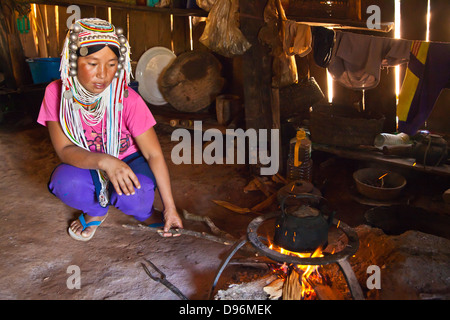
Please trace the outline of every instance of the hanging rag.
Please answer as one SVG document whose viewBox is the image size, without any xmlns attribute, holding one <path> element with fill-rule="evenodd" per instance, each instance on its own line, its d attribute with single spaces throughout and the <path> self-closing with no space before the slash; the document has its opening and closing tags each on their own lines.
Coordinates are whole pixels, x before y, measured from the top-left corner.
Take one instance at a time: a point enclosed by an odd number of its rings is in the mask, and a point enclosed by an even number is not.
<svg viewBox="0 0 450 320">
<path fill-rule="evenodd" d="M 333 51 L 331 60 L 328 67 L 329 72 L 335 81 L 348 88 L 356 90 L 371 89 L 376 87 L 379 83 L 381 70 L 382 67 L 389 67 L 408 62 L 410 49 L 412 41 L 408 40 L 387 38 L 347 32 L 336 31 L 336 40 Z"/>
<path fill-rule="evenodd" d="M 287 20 L 283 21 L 285 30 L 285 32 L 283 44 L 283 48 L 286 54 L 291 55 L 297 55 L 303 57 L 310 53 L 312 49 L 311 45 L 312 41 L 312 35 L 310 25 L 302 24 L 291 20 Z"/>
<path fill-rule="evenodd" d="M 450 43 L 415 41 L 411 44 L 410 59 L 401 90 L 397 107 L 398 125 L 398 131 L 406 133 L 409 135 L 414 135 L 427 119 L 431 113 L 440 93 L 445 87 L 450 85 Z"/>
<path fill-rule="evenodd" d="M 313 45 L 313 54 L 315 63 L 319 66 L 323 68 L 327 68 L 332 56 L 332 53 L 334 45 L 335 38 L 335 34 L 334 30 L 328 29 L 324 27 L 319 26 L 317 27 L 312 27 Z"/>
</svg>

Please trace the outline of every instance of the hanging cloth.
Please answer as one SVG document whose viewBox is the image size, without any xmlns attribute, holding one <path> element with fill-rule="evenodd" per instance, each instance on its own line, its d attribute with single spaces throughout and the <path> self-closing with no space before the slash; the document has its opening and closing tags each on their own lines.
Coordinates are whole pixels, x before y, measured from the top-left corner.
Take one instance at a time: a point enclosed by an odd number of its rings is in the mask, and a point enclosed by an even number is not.
<svg viewBox="0 0 450 320">
<path fill-rule="evenodd" d="M 401 90 L 397 107 L 398 125 L 398 130 L 413 136 L 424 123 L 432 112 L 434 105 L 442 89 L 449 85 L 450 79 L 450 43 L 414 41 L 411 46 L 410 55 L 410 59 Z"/>
<path fill-rule="evenodd" d="M 332 53 L 334 45 L 335 38 L 335 34 L 334 30 L 331 30 L 324 27 L 319 26 L 317 27 L 312 27 L 313 45 L 313 54 L 315 63 L 319 66 L 323 68 L 327 68 L 332 56 Z"/>
<path fill-rule="evenodd" d="M 336 31 L 336 40 L 328 70 L 335 81 L 348 88 L 357 90 L 370 89 L 374 88 L 378 85 L 380 78 L 381 67 L 389 67 L 408 62 L 410 49 L 412 41 L 408 40 L 387 38 L 347 32 Z"/>
<path fill-rule="evenodd" d="M 291 20 L 287 20 L 283 21 L 285 30 L 285 32 L 283 44 L 283 48 L 286 54 L 291 55 L 297 55 L 303 57 L 309 54 L 312 49 L 311 45 L 312 41 L 312 35 L 310 25 L 302 24 Z"/>
</svg>

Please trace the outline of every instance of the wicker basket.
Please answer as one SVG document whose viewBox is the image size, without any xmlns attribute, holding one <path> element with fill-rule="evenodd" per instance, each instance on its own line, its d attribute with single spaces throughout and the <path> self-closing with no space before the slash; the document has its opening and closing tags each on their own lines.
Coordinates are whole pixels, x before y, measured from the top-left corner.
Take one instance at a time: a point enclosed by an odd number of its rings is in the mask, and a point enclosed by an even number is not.
<svg viewBox="0 0 450 320">
<path fill-rule="evenodd" d="M 310 116 L 310 124 L 311 140 L 315 143 L 346 147 L 353 147 L 361 145 L 373 145 L 374 141 L 376 135 L 382 132 L 385 117 L 379 114 L 364 112 L 359 112 L 351 107 L 327 104 L 318 104 L 313 106 Z"/>
</svg>

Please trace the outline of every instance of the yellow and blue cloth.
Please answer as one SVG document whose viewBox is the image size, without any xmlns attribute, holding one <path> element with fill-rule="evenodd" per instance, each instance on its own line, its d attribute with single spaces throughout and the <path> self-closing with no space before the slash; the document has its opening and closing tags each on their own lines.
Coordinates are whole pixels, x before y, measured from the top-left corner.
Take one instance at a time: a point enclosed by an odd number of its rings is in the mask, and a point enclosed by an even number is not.
<svg viewBox="0 0 450 320">
<path fill-rule="evenodd" d="M 413 41 L 411 46 L 410 59 L 399 97 L 397 108 L 398 124 L 398 131 L 406 133 L 413 136 L 417 131 L 425 122 L 431 113 L 435 103 L 441 91 L 450 84 L 450 43 L 417 41 Z"/>
</svg>

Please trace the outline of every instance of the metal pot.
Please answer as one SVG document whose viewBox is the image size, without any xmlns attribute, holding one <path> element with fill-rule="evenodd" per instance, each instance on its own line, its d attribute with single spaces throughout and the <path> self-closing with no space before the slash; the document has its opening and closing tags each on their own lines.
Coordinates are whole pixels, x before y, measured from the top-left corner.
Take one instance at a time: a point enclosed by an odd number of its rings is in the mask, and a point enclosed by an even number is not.
<svg viewBox="0 0 450 320">
<path fill-rule="evenodd" d="M 277 218 L 275 227 L 274 242 L 276 245 L 293 252 L 313 252 L 320 246 L 325 247 L 328 240 L 328 229 L 332 223 L 335 212 L 331 212 L 327 218 L 321 212 L 327 208 L 320 204 L 325 198 L 310 194 L 297 194 L 295 195 L 289 195 L 283 198 L 281 204 L 281 215 Z M 319 204 L 319 208 L 307 205 L 296 206 L 285 208 L 286 199 L 290 198 L 313 200 Z"/>
</svg>

